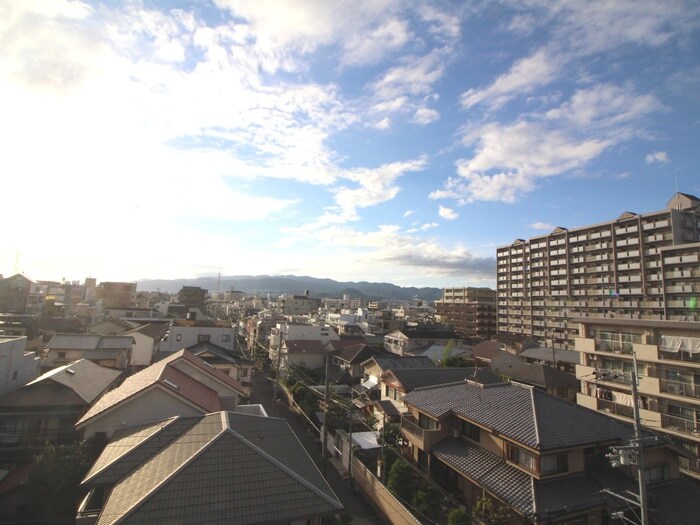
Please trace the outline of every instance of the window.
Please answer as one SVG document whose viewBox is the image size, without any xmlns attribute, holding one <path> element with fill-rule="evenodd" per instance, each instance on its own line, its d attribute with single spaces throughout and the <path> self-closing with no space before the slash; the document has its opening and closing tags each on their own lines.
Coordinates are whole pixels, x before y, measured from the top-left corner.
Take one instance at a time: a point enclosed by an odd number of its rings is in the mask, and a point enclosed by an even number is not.
<svg viewBox="0 0 700 525">
<path fill-rule="evenodd" d="M 180 333 L 176 334 L 176 341 L 180 342 L 182 338 L 182 334 L 178 334 Z"/>
<path fill-rule="evenodd" d="M 656 465 L 645 468 L 645 482 L 649 484 L 655 483 L 663 481 L 670 479 L 670 467 L 668 463 L 664 463 L 662 464 Z"/>
<path fill-rule="evenodd" d="M 206 334 L 202 334 L 198 335 L 198 343 L 207 342 L 211 341 L 210 340 L 210 335 Z"/>
<path fill-rule="evenodd" d="M 18 371 L 13 371 L 12 378 L 13 381 L 17 379 L 18 375 Z"/>
<path fill-rule="evenodd" d="M 554 455 L 542 456 L 540 462 L 540 470 L 542 474 L 546 474 L 563 473 L 568 471 L 568 455 L 564 453 Z"/>
<path fill-rule="evenodd" d="M 424 429 L 431 430 L 435 430 L 439 428 L 438 422 L 434 419 L 430 418 L 424 414 L 420 413 L 418 419 L 419 427 Z"/>
<path fill-rule="evenodd" d="M 398 390 L 387 385 L 386 386 L 386 396 L 391 399 L 398 401 L 401 399 L 401 394 Z"/>
<path fill-rule="evenodd" d="M 58 359 L 65 359 L 66 357 L 66 352 L 58 352 Z"/>
<path fill-rule="evenodd" d="M 247 377 L 248 375 L 248 369 L 244 368 L 240 370 L 241 374 L 241 377 Z"/>
<path fill-rule="evenodd" d="M 467 421 L 462 421 L 461 427 L 461 431 L 462 435 L 474 441 L 479 442 L 480 438 L 480 427 L 477 426 Z"/>
<path fill-rule="evenodd" d="M 223 334 L 221 337 L 221 341 L 224 342 L 230 342 L 230 335 L 228 334 Z"/>
<path fill-rule="evenodd" d="M 535 471 L 535 456 L 532 454 L 516 446 L 512 445 L 508 445 L 508 459 L 513 463 L 521 466 L 527 469 Z"/>
</svg>

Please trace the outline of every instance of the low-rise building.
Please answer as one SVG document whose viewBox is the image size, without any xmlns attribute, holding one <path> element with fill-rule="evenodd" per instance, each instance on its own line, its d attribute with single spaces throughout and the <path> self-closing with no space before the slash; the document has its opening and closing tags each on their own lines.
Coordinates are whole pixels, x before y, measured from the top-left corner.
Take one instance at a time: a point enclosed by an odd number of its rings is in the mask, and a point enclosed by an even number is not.
<svg viewBox="0 0 700 525">
<path fill-rule="evenodd" d="M 0 397 L 21 387 L 38 376 L 40 368 L 40 360 L 35 353 L 26 351 L 27 337 L 8 336 L 0 335 Z"/>
<path fill-rule="evenodd" d="M 131 363 L 131 353 L 134 342 L 134 338 L 130 336 L 104 336 L 93 334 L 63 333 L 54 335 L 48 343 L 42 367 L 48 369 L 63 365 L 76 360 L 84 358 L 104 367 L 123 370 L 129 367 Z"/>
<path fill-rule="evenodd" d="M 162 421 L 148 422 L 136 427 L 120 430 L 104 450 L 84 479 L 81 485 L 90 491 L 79 507 L 76 523 L 80 525 L 153 522 L 155 518 L 159 523 L 287 523 L 291 525 L 320 525 L 323 518 L 341 511 L 343 507 L 285 420 L 231 412 L 218 412 L 205 415 L 175 417 Z"/>
<path fill-rule="evenodd" d="M 76 428 L 84 439 L 96 438 L 108 440 L 118 429 L 139 425 L 175 415 L 193 416 L 222 410 L 232 410 L 237 407 L 239 399 L 246 394 L 240 383 L 186 350 L 181 350 L 129 377 L 117 388 L 109 392 L 98 400 L 80 419 L 76 424 Z"/>
<path fill-rule="evenodd" d="M 234 351 L 236 342 L 236 328 L 230 322 L 218 321 L 202 321 L 183 319 L 179 319 L 174 321 L 169 327 L 167 337 L 160 342 L 157 349 L 162 352 L 175 352 L 203 342 L 210 342 L 229 351 Z"/>
<path fill-rule="evenodd" d="M 401 433 L 406 442 L 403 451 L 426 473 L 469 507 L 480 501 L 498 513 L 502 522 L 522 524 L 606 523 L 611 513 L 627 510 L 627 504 L 604 490 L 638 494 L 637 468 L 624 460 L 619 468 L 613 468 L 606 456 L 612 446 L 625 446 L 634 435 L 632 426 L 552 396 L 533 387 L 508 383 L 485 384 L 469 381 L 461 384 L 414 390 L 403 398 L 411 413 L 402 417 Z M 662 440 L 649 442 L 645 449 L 644 475 L 651 504 L 651 523 L 699 523 L 696 508 L 700 489 L 693 481 L 680 477 L 677 451 Z"/>
<path fill-rule="evenodd" d="M 439 343 L 446 343 L 450 341 L 459 341 L 463 338 L 454 331 L 446 329 L 402 329 L 393 331 L 388 334 L 384 337 L 384 346 L 386 350 L 400 356 L 417 354 L 434 344 Z"/>
</svg>

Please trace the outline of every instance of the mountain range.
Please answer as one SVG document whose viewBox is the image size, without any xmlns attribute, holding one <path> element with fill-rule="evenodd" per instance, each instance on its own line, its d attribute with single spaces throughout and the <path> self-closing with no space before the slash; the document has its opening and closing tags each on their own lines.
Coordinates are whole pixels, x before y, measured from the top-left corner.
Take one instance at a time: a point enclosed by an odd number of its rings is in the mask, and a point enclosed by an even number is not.
<svg viewBox="0 0 700 525">
<path fill-rule="evenodd" d="M 358 282 L 340 282 L 330 279 L 288 275 L 278 276 L 261 275 L 259 276 L 223 276 L 219 278 L 215 276 L 184 279 L 146 279 L 137 281 L 138 289 L 144 291 L 158 291 L 176 294 L 184 286 L 196 286 L 206 289 L 211 293 L 234 290 L 254 294 L 304 294 L 308 289 L 310 297 L 341 297 L 346 294 L 353 298 L 363 298 L 369 300 L 413 300 L 434 301 L 443 297 L 441 288 L 425 287 L 421 288 L 411 287 L 401 287 L 390 283 Z"/>
</svg>

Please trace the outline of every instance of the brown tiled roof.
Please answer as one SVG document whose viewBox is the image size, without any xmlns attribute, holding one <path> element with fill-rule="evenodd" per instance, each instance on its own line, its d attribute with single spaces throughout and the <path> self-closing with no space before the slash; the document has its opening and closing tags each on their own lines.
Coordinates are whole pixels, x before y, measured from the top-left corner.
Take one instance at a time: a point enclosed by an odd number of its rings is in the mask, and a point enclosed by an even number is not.
<svg viewBox="0 0 700 525">
<path fill-rule="evenodd" d="M 323 342 L 319 340 L 311 340 L 297 339 L 291 340 L 287 339 L 284 343 L 288 353 L 325 353 L 325 347 Z"/>
<path fill-rule="evenodd" d="M 219 397 L 213 390 L 182 372 L 176 369 L 173 365 L 178 359 L 184 359 L 192 363 L 204 372 L 229 386 L 240 393 L 244 392 L 240 383 L 236 380 L 206 364 L 200 359 L 185 350 L 181 350 L 127 378 L 119 387 L 109 392 L 97 401 L 75 425 L 82 426 L 89 420 L 106 410 L 121 403 L 158 383 L 165 385 L 177 395 L 182 397 L 208 411 L 220 410 Z M 164 383 L 165 378 L 179 387 L 175 389 Z"/>
</svg>

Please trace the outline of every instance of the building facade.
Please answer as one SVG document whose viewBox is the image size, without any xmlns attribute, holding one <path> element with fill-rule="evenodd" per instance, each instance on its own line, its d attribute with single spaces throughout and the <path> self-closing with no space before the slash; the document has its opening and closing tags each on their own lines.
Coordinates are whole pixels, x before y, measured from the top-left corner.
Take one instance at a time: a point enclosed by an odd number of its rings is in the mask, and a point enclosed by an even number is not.
<svg viewBox="0 0 700 525">
<path fill-rule="evenodd" d="M 577 366 L 576 374 L 581 383 L 581 390 L 577 396 L 577 404 L 632 422 L 634 401 L 632 396 L 631 375 L 636 358 L 638 381 L 638 403 L 642 425 L 669 438 L 696 457 L 700 454 L 700 322 L 654 321 L 582 318 L 577 320 L 580 324 L 580 335 L 576 340 L 576 348 L 581 354 L 581 364 Z M 681 466 L 688 474 L 700 477 L 700 460 L 691 458 L 680 458 Z"/>
<path fill-rule="evenodd" d="M 549 234 L 515 242 L 497 249 L 498 332 L 532 336 L 545 346 L 574 349 L 579 324 L 571 321 L 572 317 L 585 317 L 652 320 L 700 320 L 697 308 L 697 295 L 700 291 L 700 198 L 677 192 L 663 210 L 642 214 L 626 212 L 613 221 L 572 229 L 557 227 Z"/>
<path fill-rule="evenodd" d="M 496 314 L 497 295 L 495 290 L 488 288 L 464 287 L 466 288 L 443 288 L 443 296 L 441 300 L 435 302 L 436 321 L 450 325 L 462 336 L 470 338 L 482 338 L 486 339 L 496 334 L 497 329 Z"/>
</svg>

